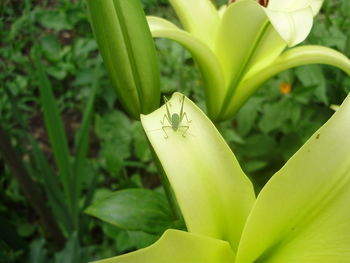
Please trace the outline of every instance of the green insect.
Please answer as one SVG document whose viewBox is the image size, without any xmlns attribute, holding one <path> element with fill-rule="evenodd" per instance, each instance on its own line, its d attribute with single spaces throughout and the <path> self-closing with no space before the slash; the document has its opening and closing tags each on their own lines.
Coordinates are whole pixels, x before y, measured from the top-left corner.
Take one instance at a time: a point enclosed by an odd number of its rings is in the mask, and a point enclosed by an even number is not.
<svg viewBox="0 0 350 263">
<path fill-rule="evenodd" d="M 192 121 L 188 119 L 186 112 L 184 112 L 183 107 L 184 109 L 184 104 L 185 96 L 182 97 L 181 104 L 180 112 L 178 113 L 172 113 L 171 115 L 170 110 L 168 104 L 171 106 L 170 102 L 169 102 L 165 96 L 164 95 L 164 99 L 167 113 L 163 115 L 163 119 L 164 120 L 160 121 L 163 126 L 162 125 L 162 130 L 163 130 L 165 134 L 164 138 L 168 138 L 169 137 L 167 131 L 166 133 L 166 128 L 171 128 L 175 132 L 179 130 L 180 129 L 184 129 L 182 133 L 182 137 L 186 137 L 186 132 L 188 131 L 189 127 L 188 125 L 182 125 L 182 122 L 185 117 L 188 124 Z M 166 119 L 169 124 L 170 125 L 164 125 Z"/>
</svg>

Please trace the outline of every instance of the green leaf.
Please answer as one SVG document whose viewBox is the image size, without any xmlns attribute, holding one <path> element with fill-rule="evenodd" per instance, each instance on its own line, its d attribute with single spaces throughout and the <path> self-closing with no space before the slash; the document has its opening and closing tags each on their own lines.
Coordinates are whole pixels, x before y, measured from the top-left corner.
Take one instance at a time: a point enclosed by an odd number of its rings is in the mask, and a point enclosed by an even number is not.
<svg viewBox="0 0 350 263">
<path fill-rule="evenodd" d="M 126 115 L 119 111 L 112 111 L 103 117 L 97 116 L 95 124 L 95 130 L 101 144 L 101 152 L 102 158 L 105 163 L 107 169 L 114 175 L 118 175 L 121 168 L 124 160 L 130 156 L 131 151 L 132 133 L 132 129 L 130 119 Z M 118 129 L 114 128 L 118 126 Z"/>
<path fill-rule="evenodd" d="M 53 11 L 44 10 L 36 14 L 38 22 L 43 26 L 49 29 L 54 29 L 58 31 L 65 29 L 71 29 L 72 25 L 69 23 L 68 18 L 66 14 L 63 10 L 61 11 L 57 11 L 55 10 Z"/>
<path fill-rule="evenodd" d="M 74 196 L 72 168 L 70 162 L 70 155 L 68 147 L 68 144 L 64 128 L 56 103 L 53 93 L 51 84 L 45 72 L 44 67 L 40 59 L 41 57 L 41 53 L 38 46 L 34 46 L 32 55 L 39 82 L 40 97 L 40 101 L 43 109 L 45 124 L 54 154 L 55 160 L 60 173 L 60 177 L 72 216 L 76 215 L 77 211 L 77 203 L 73 203 L 73 196 Z"/>
<path fill-rule="evenodd" d="M 138 119 L 140 113 L 148 113 L 157 108 L 160 100 L 160 76 L 158 62 L 154 45 L 141 4 L 138 0 L 107 0 L 103 1 L 87 0 L 91 23 L 98 45 L 111 79 L 116 88 L 119 98 L 127 110 L 134 118 Z"/>
<path fill-rule="evenodd" d="M 73 233 L 68 240 L 65 245 L 64 249 L 63 249 L 58 253 L 56 253 L 54 259 L 54 263 L 61 263 L 72 262 L 81 263 L 86 262 L 87 259 L 85 257 L 79 244 L 79 240 L 77 234 Z"/>
<path fill-rule="evenodd" d="M 35 140 L 30 136 L 29 139 L 32 149 L 33 160 L 35 165 L 38 170 L 38 175 L 43 182 L 46 193 L 48 197 L 49 204 L 53 211 L 56 219 L 66 232 L 72 231 L 72 223 L 73 219 L 69 209 L 66 203 L 65 197 L 60 187 L 60 178 L 55 174 L 50 165 L 44 153 L 40 150 L 39 146 Z"/>
<path fill-rule="evenodd" d="M 97 261 L 94 263 L 152 263 L 193 263 L 197 262 L 206 263 L 230 263 L 234 262 L 234 255 L 228 243 L 224 241 L 189 233 L 176 230 L 167 230 L 161 238 L 154 244 L 146 248 L 124 255 L 103 260 Z"/>
<path fill-rule="evenodd" d="M 61 50 L 60 44 L 56 36 L 52 34 L 50 34 L 45 36 L 40 39 L 40 44 L 43 51 L 43 52 L 49 60 L 55 61 L 55 62 L 60 60 L 61 58 L 61 54 L 60 56 Z"/>
<path fill-rule="evenodd" d="M 350 212 L 349 208 L 350 188 L 350 95 L 340 108 L 327 123 L 316 132 L 304 145 L 266 185 L 260 193 L 245 226 L 237 256 L 237 262 L 262 262 L 275 263 L 280 262 L 289 263 L 296 262 L 343 263 L 348 262 L 350 255 Z"/>
<path fill-rule="evenodd" d="M 266 104 L 264 108 L 264 113 L 262 116 L 261 120 L 259 122 L 259 127 L 262 132 L 267 133 L 268 133 L 280 127 L 282 127 L 286 120 L 290 118 L 291 114 L 291 110 L 293 105 L 291 100 L 285 99 L 280 100 L 274 103 Z"/>
<path fill-rule="evenodd" d="M 215 127 L 199 108 L 181 94 L 175 93 L 169 102 L 156 111 L 146 116 L 141 116 L 142 123 L 148 137 L 161 163 L 173 189 L 189 231 L 195 233 L 229 241 L 233 249 L 236 249 L 247 216 L 255 199 L 252 185 L 241 169 L 234 155 Z M 164 126 L 160 123 L 164 118 L 167 106 L 171 114 L 179 114 L 182 102 L 185 98 L 183 109 L 189 121 L 185 117 L 181 122 L 178 130 L 174 131 L 165 120 Z M 186 126 L 188 126 L 188 130 L 185 134 Z"/>
<path fill-rule="evenodd" d="M 262 99 L 257 97 L 253 97 L 243 106 L 237 114 L 238 130 L 238 131 L 241 136 L 245 136 L 246 135 L 252 130 L 253 126 L 256 122 L 256 120 L 258 116 L 258 111 L 262 103 Z"/>
<path fill-rule="evenodd" d="M 138 230 L 156 234 L 160 233 L 171 226 L 173 222 L 173 219 L 164 195 L 155 191 L 144 189 L 129 189 L 116 192 L 106 198 L 93 203 L 85 212 L 89 214 L 125 230 Z"/>
<path fill-rule="evenodd" d="M 40 238 L 40 239 L 35 240 L 31 243 L 30 248 L 29 258 L 28 262 L 31 263 L 45 263 L 47 259 L 47 249 L 43 246 L 45 246 L 45 242 L 44 238 Z"/>
<path fill-rule="evenodd" d="M 94 75 L 94 79 L 91 92 L 85 110 L 84 110 L 82 123 L 76 135 L 75 140 L 75 149 L 76 151 L 73 166 L 75 177 L 73 188 L 74 188 L 74 202 L 78 202 L 80 195 L 82 186 L 83 178 L 84 178 L 87 158 L 87 154 L 89 149 L 89 135 L 92 118 L 94 106 L 95 98 L 99 87 L 98 80 L 98 74 L 96 70 L 93 75 Z M 93 193 L 94 187 L 93 181 L 92 184 L 85 196 L 85 203 L 87 204 Z"/>
<path fill-rule="evenodd" d="M 320 66 L 318 65 L 307 65 L 309 66 L 305 66 L 297 68 L 295 72 L 298 78 L 305 87 L 316 86 L 315 94 L 317 98 L 321 101 L 326 105 L 328 105 L 329 104 L 327 94 L 327 89 L 326 80 L 324 76 L 323 72 Z"/>
<path fill-rule="evenodd" d="M 136 247 L 138 249 L 144 248 L 149 246 L 154 243 L 159 239 L 159 235 L 150 234 L 145 232 L 139 231 L 127 231 L 127 233 L 130 239 Z"/>
</svg>

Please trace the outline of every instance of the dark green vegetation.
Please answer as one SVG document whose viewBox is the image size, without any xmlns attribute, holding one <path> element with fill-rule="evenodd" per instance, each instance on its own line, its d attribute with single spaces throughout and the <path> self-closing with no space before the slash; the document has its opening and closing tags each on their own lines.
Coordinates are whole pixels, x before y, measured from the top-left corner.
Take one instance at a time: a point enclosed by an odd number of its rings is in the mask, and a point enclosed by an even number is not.
<svg viewBox="0 0 350 263">
<path fill-rule="evenodd" d="M 0 262 L 83 262 L 140 248 L 154 242 L 162 231 L 168 227 L 181 228 L 182 224 L 172 215 L 160 185 L 157 171 L 140 123 L 129 118 L 121 108 L 104 68 L 89 26 L 84 1 L 60 0 L 0 0 L 0 234 Z M 332 113 L 330 104 L 339 104 L 350 90 L 350 79 L 338 69 L 315 65 L 295 69 L 284 73 L 266 83 L 242 109 L 234 120 L 219 125 L 220 130 L 240 160 L 243 168 L 252 177 L 258 191 L 266 181 Z M 200 106 L 204 106 L 201 78 L 188 53 L 177 44 L 166 40 L 156 40 L 161 70 L 161 86 L 163 94 L 168 95 L 175 91 L 181 91 L 197 102 Z M 350 56 L 350 2 L 346 0 L 330 0 L 325 2 L 322 13 L 317 16 L 315 26 L 307 42 L 332 47 Z M 106 224 L 82 212 L 95 200 L 103 204 L 104 197 L 115 200 L 114 213 L 106 213 L 104 220 L 115 224 Z M 166 0 L 143 0 L 146 13 L 176 19 Z M 113 191 L 130 188 L 137 190 L 125 190 L 116 195 L 109 195 Z M 94 215 L 94 206 L 86 212 Z"/>
</svg>

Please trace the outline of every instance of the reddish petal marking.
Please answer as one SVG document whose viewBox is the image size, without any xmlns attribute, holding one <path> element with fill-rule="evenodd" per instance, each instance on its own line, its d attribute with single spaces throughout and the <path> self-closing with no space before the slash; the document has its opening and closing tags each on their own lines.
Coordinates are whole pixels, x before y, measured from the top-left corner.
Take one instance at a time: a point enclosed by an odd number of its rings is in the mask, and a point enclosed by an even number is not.
<svg viewBox="0 0 350 263">
<path fill-rule="evenodd" d="M 259 0 L 259 4 L 265 7 L 267 7 L 269 2 L 269 0 Z"/>
</svg>

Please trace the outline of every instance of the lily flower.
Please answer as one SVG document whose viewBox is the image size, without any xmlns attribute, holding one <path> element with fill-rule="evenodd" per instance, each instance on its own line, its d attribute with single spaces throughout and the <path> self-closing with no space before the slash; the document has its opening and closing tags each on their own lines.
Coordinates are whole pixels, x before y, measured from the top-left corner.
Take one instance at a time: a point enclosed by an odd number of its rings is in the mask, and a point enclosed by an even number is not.
<svg viewBox="0 0 350 263">
<path fill-rule="evenodd" d="M 168 0 L 176 12 L 184 29 L 179 28 L 169 21 L 158 17 L 148 17 L 148 21 L 153 37 L 159 37 L 171 39 L 181 44 L 191 53 L 201 72 L 204 80 L 208 115 L 213 120 L 223 120 L 231 118 L 244 103 L 256 90 L 261 84 L 273 76 L 289 68 L 307 64 L 326 64 L 338 67 L 350 75 L 350 61 L 347 57 L 332 49 L 320 46 L 304 46 L 288 49 L 300 43 L 308 36 L 313 24 L 313 18 L 320 10 L 323 0 L 258 0 L 235 0 L 217 10 L 210 0 Z"/>
<path fill-rule="evenodd" d="M 198 263 L 255 263 L 259 262 L 274 263 L 308 263 L 312 262 L 323 263 L 349 263 L 350 253 L 350 211 L 349 207 L 350 191 L 350 95 L 338 110 L 270 180 L 256 197 L 251 182 L 241 169 L 234 155 L 212 123 L 201 110 L 181 94 L 175 93 L 167 104 L 168 111 L 165 106 L 148 115 L 141 117 L 143 126 L 170 182 L 183 215 L 188 231 L 167 230 L 157 242 L 146 248 L 127 254 L 99 261 L 99 263 Z M 172 114 L 180 113 L 181 107 L 187 118 L 182 118 L 177 130 L 160 123 L 169 110 Z"/>
</svg>

